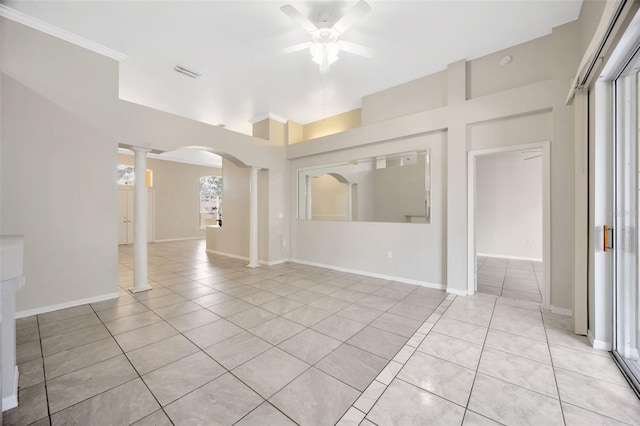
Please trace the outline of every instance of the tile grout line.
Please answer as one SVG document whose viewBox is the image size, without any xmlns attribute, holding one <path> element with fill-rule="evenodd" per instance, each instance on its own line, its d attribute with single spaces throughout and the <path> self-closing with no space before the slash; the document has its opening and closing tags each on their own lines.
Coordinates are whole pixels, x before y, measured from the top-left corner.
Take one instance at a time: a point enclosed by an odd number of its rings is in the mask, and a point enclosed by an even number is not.
<svg viewBox="0 0 640 426">
<path fill-rule="evenodd" d="M 42 336 L 40 332 L 40 321 L 39 316 L 36 315 L 36 322 L 38 330 L 41 359 L 42 361 L 43 380 L 45 391 L 45 398 L 47 406 L 47 417 L 51 423 L 51 412 L 49 402 L 49 396 L 46 375 L 46 371 L 44 361 L 44 355 L 42 345 Z"/>
<path fill-rule="evenodd" d="M 86 399 L 80 402 L 85 401 L 115 388 L 131 382 L 139 378 L 156 402 L 165 415 L 172 425 L 176 425 L 173 421 L 168 415 L 161 404 L 142 377 L 125 352 L 110 330 L 106 326 L 104 322 L 98 317 L 102 324 L 105 328 L 113 340 L 121 351 L 122 354 L 133 369 L 136 373 L 138 377 L 133 379 L 129 381 L 113 387 L 105 391 Z M 140 419 L 137 419 L 134 423 L 145 418 L 145 416 Z M 97 314 L 92 306 L 90 306 L 93 311 Z M 159 410 L 154 410 L 150 415 L 154 413 Z"/>
<path fill-rule="evenodd" d="M 547 332 L 547 328 L 545 323 L 544 316 L 541 311 L 540 313 L 543 325 L 546 340 L 547 348 L 549 352 L 554 381 L 556 386 L 556 390 L 558 394 L 558 403 L 564 424 L 566 425 L 566 420 L 562 403 L 563 401 L 561 395 L 557 378 L 556 373 L 556 368 L 554 364 L 553 356 L 549 342 Z"/>
<path fill-rule="evenodd" d="M 411 357 L 415 354 L 417 347 L 415 347 L 412 353 L 404 363 L 396 362 L 402 365 L 400 369 L 389 382 L 389 385 L 385 384 L 378 379 L 396 357 L 408 344 L 416 334 L 424 334 L 425 338 L 456 298 L 456 295 L 447 295 L 437 307 L 433 310 L 431 314 L 414 333 L 407 341 L 396 353 L 392 359 L 385 365 L 381 371 L 367 386 L 364 391 L 362 391 L 359 397 L 355 400 L 338 421 L 338 424 L 349 410 L 353 408 L 360 411 L 355 405 L 374 382 L 380 383 L 385 387 L 367 411 L 363 420 L 366 419 L 371 422 L 374 423 L 366 417 L 371 410 L 377 403 L 391 383 L 396 378 L 398 373 L 402 370 Z M 438 316 L 429 328 L 425 334 L 420 332 L 427 323 L 429 323 L 429 319 L 434 315 L 438 315 Z M 436 311 L 443 305 L 447 306 L 441 314 L 436 314 Z M 454 296 L 450 300 L 449 296 Z M 448 300 L 449 302 L 445 305 Z"/>
<path fill-rule="evenodd" d="M 396 305 L 399 303 L 401 303 L 404 298 L 405 298 L 414 291 L 417 289 L 414 289 L 414 290 L 408 293 L 401 299 L 393 299 L 394 303 L 395 301 L 394 305 L 383 311 L 382 312 L 386 313 Z M 157 315 L 154 310 L 148 306 L 142 301 L 138 299 L 135 299 L 135 302 L 132 302 L 132 304 L 135 303 L 139 303 L 141 304 L 150 311 Z M 129 363 L 130 365 L 132 361 L 128 360 L 128 356 L 126 354 L 122 349 L 122 348 L 116 340 L 116 343 L 120 349 L 122 354 L 124 354 L 127 359 Z M 156 322 L 159 323 L 163 322 L 168 323 L 168 325 L 175 329 L 175 327 L 174 327 L 170 324 L 168 322 L 165 318 L 161 317 L 159 317 L 160 319 L 160 321 Z M 353 281 L 350 286 L 341 287 L 342 290 L 338 290 L 337 292 L 344 290 L 351 286 L 356 284 L 359 281 Z M 107 333 L 108 331 L 110 337 L 115 340 L 115 336 L 109 329 L 105 327 L 107 329 Z M 375 293 L 376 291 L 386 287 L 392 283 L 388 283 L 376 289 L 374 292 Z M 126 315 L 126 316 L 114 319 L 114 321 L 119 319 L 128 317 L 129 316 L 135 315 L 137 314 L 134 314 L 130 315 Z M 103 326 L 105 326 L 105 322 L 99 317 L 98 318 L 99 320 Z M 139 373 L 136 368 L 132 366 L 136 372 L 139 378 L 141 378 L 140 374 Z M 133 329 L 126 331 L 132 331 L 141 328 L 146 327 L 144 326 L 140 327 L 137 327 Z M 336 312 L 329 312 L 330 315 L 335 315 L 339 313 L 340 311 Z M 97 311 L 91 306 L 90 307 L 93 311 L 93 313 L 97 315 Z M 180 334 L 184 336 L 186 339 L 186 335 L 185 337 L 182 331 L 177 330 L 178 334 Z M 185 298 L 185 301 L 190 301 L 193 300 L 188 298 L 188 297 L 181 296 Z M 169 288 L 168 289 L 168 290 L 175 294 L 179 294 L 173 290 Z M 349 304 L 347 307 L 352 305 L 356 303 L 350 301 L 346 301 L 350 303 Z M 204 352 L 204 349 L 202 349 L 197 345 L 194 346 L 198 347 L 198 350 Z M 222 366 L 226 371 L 233 375 L 233 373 L 232 373 L 223 366 Z M 389 360 L 387 365 L 393 361 L 394 359 L 392 358 Z M 340 345 L 348 343 L 345 341 L 340 341 L 341 343 L 342 344 Z M 117 309 L 117 306 L 113 307 L 108 309 Z M 408 319 L 413 319 L 411 318 L 405 317 L 401 315 L 403 318 Z M 364 323 L 365 327 L 370 325 L 371 323 L 365 324 Z M 301 288 L 297 291 L 299 291 L 306 290 Z M 153 323 L 154 324 L 149 324 L 145 326 L 149 326 L 155 324 L 157 323 Z M 329 294 L 322 296 L 329 296 L 334 293 Z M 292 338 L 296 336 L 294 334 L 294 336 L 290 336 L 289 338 Z M 285 296 L 275 295 L 279 297 L 283 297 Z M 310 327 L 306 327 L 305 325 L 305 330 L 308 328 L 312 328 Z M 177 315 L 176 317 L 178 317 L 183 316 L 181 315 Z M 318 284 L 321 284 L 321 281 L 318 281 Z M 261 289 L 258 291 L 268 291 L 266 290 L 261 290 Z M 183 315 L 187 315 L 190 313 L 185 313 Z M 381 329 L 379 329 L 387 332 L 389 331 Z M 42 353 L 42 345 L 40 348 L 40 349 Z M 312 367 L 310 367 L 305 370 L 306 372 L 307 370 Z M 345 383 L 347 386 L 351 387 L 351 386 Z M 367 293 L 370 295 L 372 295 L 372 293 Z M 122 384 L 129 383 L 130 382 L 126 382 Z M 256 306 L 262 306 L 260 305 L 253 305 Z M 295 380 L 298 376 L 291 381 Z M 160 404 L 159 404 L 162 409 L 164 410 Z M 400 336 L 402 337 L 406 339 L 404 336 Z M 274 345 L 274 347 L 277 347 L 277 345 Z M 119 354 L 115 356 L 119 356 L 121 354 Z M 203 307 L 201 308 L 208 309 L 204 307 Z M 370 326 L 376 328 L 378 327 Z M 246 331 L 248 330 L 244 329 L 242 329 Z M 319 333 L 324 334 L 324 333 L 319 332 Z M 390 332 L 393 334 L 396 334 L 392 332 Z M 94 342 L 90 342 L 88 344 L 92 343 Z M 126 305 L 121 305 L 124 306 L 128 306 Z M 162 286 L 160 285 L 160 287 L 164 287 Z M 179 303 L 181 302 L 178 302 L 175 304 Z M 319 331 L 313 330 L 317 332 Z M 360 394 L 362 393 L 358 391 Z M 301 332 L 304 331 L 303 329 Z M 228 337 L 231 338 L 232 336 Z M 303 374 L 304 372 L 300 373 Z M 345 382 L 340 381 L 343 383 Z M 102 392 L 103 393 L 107 391 Z M 246 284 L 249 285 L 251 284 Z M 274 294 L 276 293 L 271 293 Z M 154 299 L 149 299 L 152 300 Z M 167 305 L 170 306 L 172 305 Z M 282 315 L 277 315 L 280 316 Z M 193 327 L 196 328 L 198 327 Z M 414 335 L 416 334 L 415 332 Z M 140 348 L 135 348 L 138 349 Z M 209 357 L 211 358 L 210 355 Z M 179 358 L 182 359 L 184 358 Z M 93 365 L 95 364 L 90 364 Z M 163 367 L 158 367 L 161 368 Z M 154 371 L 156 370 L 151 370 Z M 136 379 L 131 379 L 134 380 Z M 203 285 L 205 285 L 204 283 Z M 254 288 L 256 288 L 255 286 Z M 367 297 L 366 295 L 365 297 Z M 201 304 L 200 306 L 202 306 Z M 75 329 L 74 331 L 76 331 Z M 81 344 L 80 346 L 82 346 Z M 146 344 L 145 346 L 147 346 Z M 72 347 L 71 349 L 73 349 Z M 188 354 L 187 356 L 189 356 Z M 256 356 L 258 356 L 257 354 Z M 395 356 L 393 357 L 395 358 Z M 109 359 L 111 359 L 110 357 Z M 247 360 L 246 362 L 248 362 Z M 169 365 L 168 363 L 167 365 Z M 210 383 L 209 381 L 208 383 Z M 120 386 L 119 384 L 118 386 Z M 113 389 L 112 387 L 111 389 Z M 99 395 L 98 393 L 97 395 Z M 96 396 L 95 394 L 94 396 Z M 144 380 L 143 381 L 144 383 Z M 146 383 L 145 384 L 146 386 Z M 152 394 L 153 396 L 153 393 Z M 156 400 L 157 402 L 157 399 Z"/>
<path fill-rule="evenodd" d="M 488 322 L 486 332 L 483 341 L 482 346 L 478 360 L 476 366 L 473 380 L 469 391 L 469 395 L 465 406 L 465 410 L 462 421 L 463 423 L 466 416 L 467 412 L 478 374 L 483 355 L 491 324 L 496 307 L 499 296 L 494 299 L 490 317 Z M 490 419 L 495 421 L 495 419 Z"/>
</svg>

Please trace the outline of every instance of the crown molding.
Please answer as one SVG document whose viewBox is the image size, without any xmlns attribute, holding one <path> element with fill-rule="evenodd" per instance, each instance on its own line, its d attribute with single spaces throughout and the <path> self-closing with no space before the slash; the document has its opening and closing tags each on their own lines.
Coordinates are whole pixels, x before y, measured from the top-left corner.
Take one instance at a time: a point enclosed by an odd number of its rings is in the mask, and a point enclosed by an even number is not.
<svg viewBox="0 0 640 426">
<path fill-rule="evenodd" d="M 286 124 L 289 120 L 285 118 L 271 113 L 266 113 L 264 114 L 260 114 L 253 117 L 249 122 L 253 124 L 260 122 L 267 119 L 272 119 L 279 122 L 283 124 Z"/>
<path fill-rule="evenodd" d="M 86 49 L 115 60 L 119 62 L 125 60 L 129 56 L 89 40 L 67 31 L 25 14 L 19 11 L 1 4 L 0 5 L 0 16 L 1 16 L 29 27 L 50 35 Z"/>
</svg>

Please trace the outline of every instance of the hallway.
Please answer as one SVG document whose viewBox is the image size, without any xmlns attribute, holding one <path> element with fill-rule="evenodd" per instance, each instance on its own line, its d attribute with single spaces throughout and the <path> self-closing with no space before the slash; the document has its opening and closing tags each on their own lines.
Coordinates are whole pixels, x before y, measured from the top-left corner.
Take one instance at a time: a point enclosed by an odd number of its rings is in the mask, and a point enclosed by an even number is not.
<svg viewBox="0 0 640 426">
<path fill-rule="evenodd" d="M 457 297 L 438 290 L 292 263 L 253 269 L 245 268 L 246 261 L 205 253 L 203 240 L 149 244 L 149 273 L 153 290 L 132 296 L 124 289 L 132 286 L 132 246 L 121 246 L 119 272 L 120 298 L 17 320 L 18 360 L 20 371 L 20 407 L 4 413 L 3 420 L 8 425 L 110 424 L 163 425 L 178 424 L 301 425 L 461 425 L 522 424 L 640 424 L 640 401 L 625 381 L 607 352 L 591 349 L 585 337 L 573 335 L 568 317 L 540 312 L 538 305 L 505 297 L 477 293 L 472 297 Z"/>
<path fill-rule="evenodd" d="M 536 261 L 515 260 L 504 258 L 477 256 L 477 290 L 482 293 L 491 294 L 496 296 L 500 296 L 542 304 L 542 285 L 544 277 L 542 262 Z"/>
</svg>

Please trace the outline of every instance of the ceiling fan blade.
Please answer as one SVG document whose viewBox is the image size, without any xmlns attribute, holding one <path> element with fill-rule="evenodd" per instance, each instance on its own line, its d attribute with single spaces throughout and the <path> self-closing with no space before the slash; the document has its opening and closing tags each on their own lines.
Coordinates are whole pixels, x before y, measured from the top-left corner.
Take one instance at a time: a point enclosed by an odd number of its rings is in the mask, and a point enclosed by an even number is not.
<svg viewBox="0 0 640 426">
<path fill-rule="evenodd" d="M 305 42 L 307 43 L 302 43 L 291 46 L 282 50 L 280 54 L 287 54 L 296 52 L 308 49 L 311 47 L 312 43 L 310 42 Z"/>
<path fill-rule="evenodd" d="M 355 24 L 357 20 L 358 20 L 367 14 L 371 9 L 370 5 L 364 0 L 361 0 L 351 9 L 337 22 L 332 27 L 341 34 L 345 32 Z"/>
<path fill-rule="evenodd" d="M 339 43 L 341 52 L 343 51 L 360 56 L 368 58 L 371 58 L 375 56 L 375 50 L 362 45 L 346 41 L 340 41 Z"/>
<path fill-rule="evenodd" d="M 542 157 L 542 155 L 537 155 L 535 156 L 529 157 L 524 159 L 524 161 L 537 158 Z"/>
<path fill-rule="evenodd" d="M 296 9 L 291 5 L 288 4 L 281 7 L 280 10 L 287 15 L 293 20 L 297 23 L 308 32 L 313 32 L 319 29 L 310 21 L 306 18 Z"/>
</svg>

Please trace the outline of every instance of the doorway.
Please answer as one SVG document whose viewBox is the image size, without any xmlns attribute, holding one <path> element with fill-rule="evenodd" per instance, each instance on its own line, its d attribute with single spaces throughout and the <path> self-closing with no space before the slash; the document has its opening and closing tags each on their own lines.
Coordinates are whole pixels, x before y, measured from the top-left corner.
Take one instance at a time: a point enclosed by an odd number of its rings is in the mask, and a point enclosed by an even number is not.
<svg viewBox="0 0 640 426">
<path fill-rule="evenodd" d="M 134 240 L 134 190 L 133 185 L 129 186 L 120 186 L 118 189 L 119 214 L 118 225 L 118 245 L 133 244 Z M 153 191 L 149 188 L 147 191 L 147 242 L 153 242 L 153 220 L 154 216 L 153 207 Z"/>
<path fill-rule="evenodd" d="M 550 234 L 549 142 L 538 143 L 469 152 L 468 253 L 469 280 L 468 293 L 482 292 L 541 304 L 545 309 L 550 309 Z"/>
</svg>

